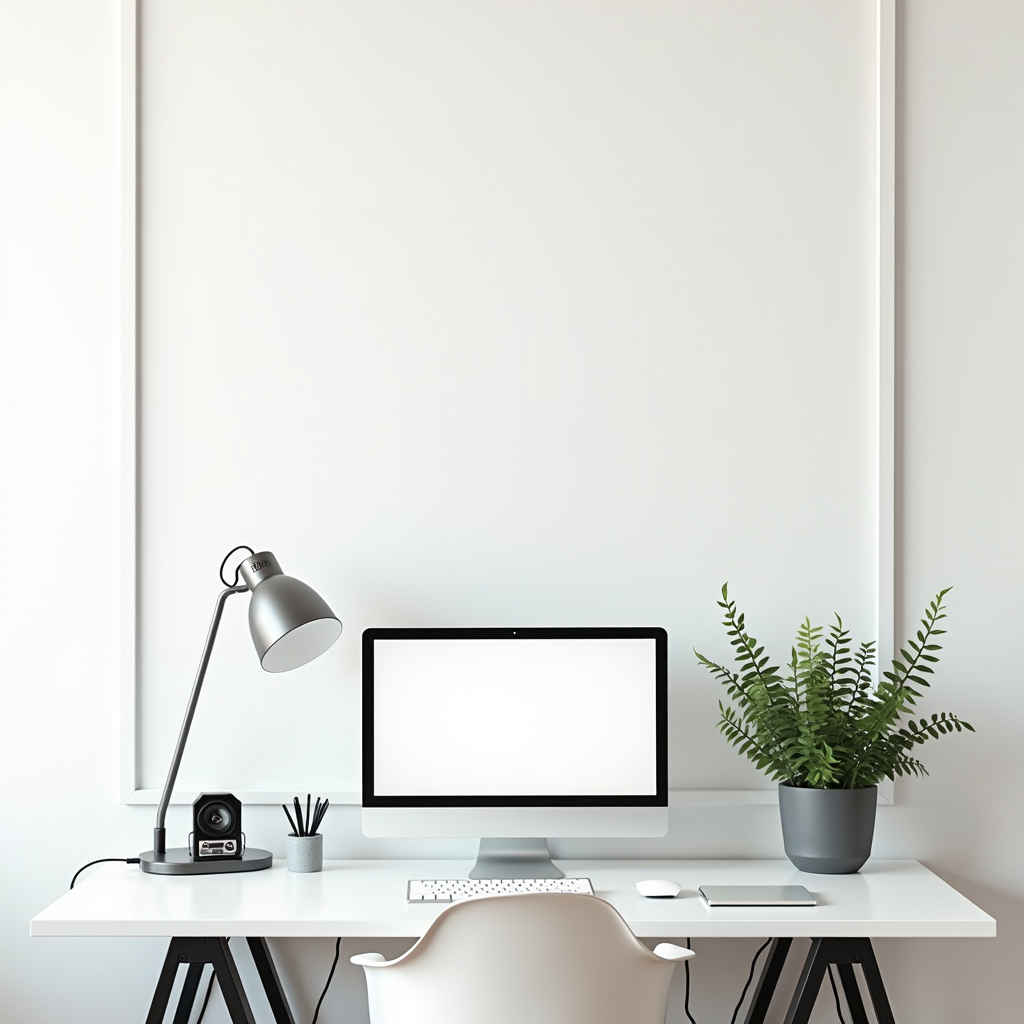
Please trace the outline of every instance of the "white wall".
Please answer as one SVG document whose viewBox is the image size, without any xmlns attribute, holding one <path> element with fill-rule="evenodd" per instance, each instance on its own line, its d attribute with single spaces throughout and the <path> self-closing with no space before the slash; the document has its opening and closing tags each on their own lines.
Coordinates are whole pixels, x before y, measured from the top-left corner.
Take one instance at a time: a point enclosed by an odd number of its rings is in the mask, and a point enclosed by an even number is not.
<svg viewBox="0 0 1024 1024">
<path fill-rule="evenodd" d="M 26 921 L 38 907 L 66 889 L 75 866 L 98 855 L 135 848 L 142 817 L 116 803 L 117 725 L 118 435 L 117 275 L 118 4 L 27 1 L 0 5 L 0 418 L 0 511 L 8 588 L 4 590 L 0 779 L 0 949 L 0 1020 L 15 1022 L 130 1018 L 142 1004 L 143 982 L 159 954 L 158 944 L 114 941 L 83 949 L 59 939 L 55 944 L 28 942 Z M 95 984 L 111 967 L 109 988 Z M 140 980 L 119 985 L 119 976 Z"/>
<path fill-rule="evenodd" d="M 145 1013 L 163 946 L 155 940 L 28 940 L 27 919 L 63 891 L 75 867 L 96 856 L 135 853 L 147 842 L 152 810 L 117 804 L 118 591 L 117 242 L 118 5 L 110 0 L 1 0 L 0 13 L 0 512 L 5 553 L 0 737 L 0 1020 L 40 1022 L 131 1020 Z M 1015 974 L 1024 935 L 1024 825 L 1013 752 L 1024 739 L 1024 701 L 1013 670 L 1014 621 L 1022 614 L 1018 437 L 1024 418 L 1016 393 L 1020 354 L 1024 154 L 1018 114 L 1024 101 L 1024 7 L 1010 0 L 908 0 L 901 16 L 902 114 L 901 607 L 908 628 L 937 587 L 953 582 L 950 629 L 936 708 L 955 708 L 978 727 L 979 737 L 946 741 L 926 751 L 931 778 L 902 785 L 898 805 L 880 811 L 876 854 L 918 857 L 999 919 L 999 939 L 969 942 L 891 940 L 879 943 L 882 966 L 900 1022 L 1015 1021 L 1020 1014 Z M 773 808 L 676 809 L 668 845 L 678 854 L 782 856 Z M 750 942 L 697 943 L 692 1007 L 701 1022 L 724 1019 L 743 980 Z M 299 1019 L 308 1019 L 331 957 L 330 943 L 306 941 L 275 946 Z M 354 808 L 337 816 L 327 855 L 382 852 L 361 838 Z M 336 979 L 324 1019 L 344 1020 L 346 982 L 359 980 L 347 971 Z M 278 834 L 271 808 L 251 812 L 252 832 Z M 184 811 L 175 807 L 168 824 L 182 831 Z M 225 1021 L 222 1005 L 214 1004 L 206 1019 Z M 819 1016 L 833 1019 L 823 998 Z"/>
</svg>

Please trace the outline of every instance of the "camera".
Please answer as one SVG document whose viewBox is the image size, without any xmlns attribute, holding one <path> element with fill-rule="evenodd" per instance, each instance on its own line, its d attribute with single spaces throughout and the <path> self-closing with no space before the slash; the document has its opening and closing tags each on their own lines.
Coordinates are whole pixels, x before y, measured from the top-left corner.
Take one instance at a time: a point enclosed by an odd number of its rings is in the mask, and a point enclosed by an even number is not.
<svg viewBox="0 0 1024 1024">
<path fill-rule="evenodd" d="M 244 835 L 241 830 L 241 802 L 231 793 L 199 794 L 193 803 L 192 828 L 189 845 L 192 861 L 212 858 L 225 859 L 240 859 L 244 851 Z"/>
</svg>

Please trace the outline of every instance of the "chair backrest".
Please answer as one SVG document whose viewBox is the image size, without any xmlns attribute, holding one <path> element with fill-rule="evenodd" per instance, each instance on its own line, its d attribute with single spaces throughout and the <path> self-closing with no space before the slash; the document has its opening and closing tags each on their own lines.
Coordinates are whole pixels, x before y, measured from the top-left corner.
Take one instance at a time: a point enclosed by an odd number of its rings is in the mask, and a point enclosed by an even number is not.
<svg viewBox="0 0 1024 1024">
<path fill-rule="evenodd" d="M 366 974 L 371 1024 L 663 1024 L 674 965 L 651 952 L 635 937 L 613 906 L 594 896 L 561 894 L 519 894 L 469 899 L 446 908 L 412 949 L 394 961 L 371 964 L 360 958 Z"/>
</svg>

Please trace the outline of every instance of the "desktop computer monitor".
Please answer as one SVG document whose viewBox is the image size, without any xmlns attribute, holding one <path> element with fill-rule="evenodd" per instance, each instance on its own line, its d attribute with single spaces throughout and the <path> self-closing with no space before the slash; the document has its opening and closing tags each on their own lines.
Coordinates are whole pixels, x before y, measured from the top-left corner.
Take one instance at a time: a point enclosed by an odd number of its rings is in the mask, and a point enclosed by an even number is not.
<svg viewBox="0 0 1024 1024">
<path fill-rule="evenodd" d="M 366 629 L 363 634 L 363 832 L 374 837 L 472 837 L 481 839 L 481 855 L 470 877 L 562 877 L 548 857 L 546 838 L 660 836 L 667 832 L 667 632 L 659 627 L 594 628 L 510 628 Z"/>
</svg>

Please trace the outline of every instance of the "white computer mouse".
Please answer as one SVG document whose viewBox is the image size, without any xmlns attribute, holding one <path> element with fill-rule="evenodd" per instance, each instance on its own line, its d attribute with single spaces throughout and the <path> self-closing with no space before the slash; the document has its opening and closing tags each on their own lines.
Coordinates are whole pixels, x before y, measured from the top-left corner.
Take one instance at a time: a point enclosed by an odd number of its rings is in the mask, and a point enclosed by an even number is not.
<svg viewBox="0 0 1024 1024">
<path fill-rule="evenodd" d="M 634 884 L 637 890 L 642 896 L 649 898 L 674 898 L 680 892 L 682 887 L 674 882 L 661 879 L 641 880 Z"/>
</svg>

